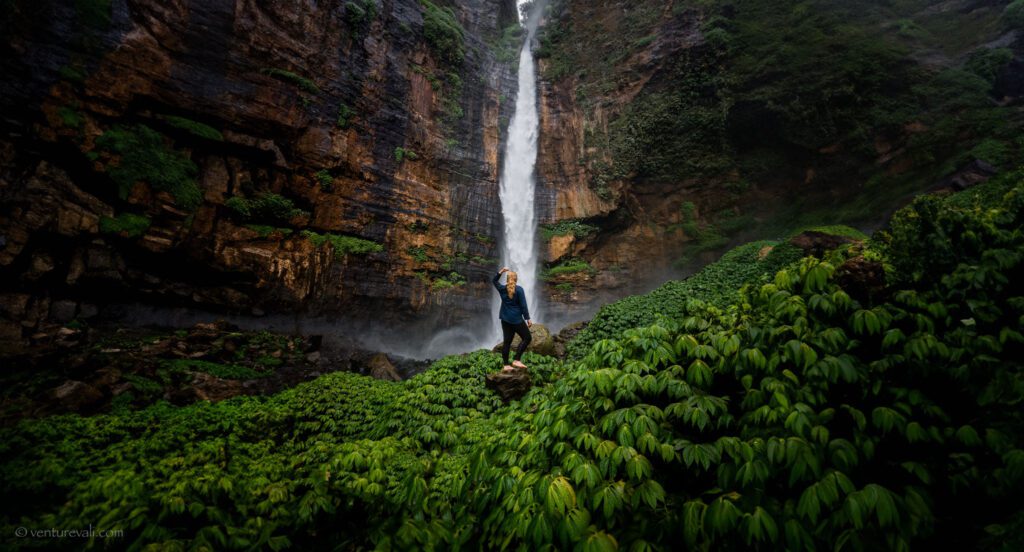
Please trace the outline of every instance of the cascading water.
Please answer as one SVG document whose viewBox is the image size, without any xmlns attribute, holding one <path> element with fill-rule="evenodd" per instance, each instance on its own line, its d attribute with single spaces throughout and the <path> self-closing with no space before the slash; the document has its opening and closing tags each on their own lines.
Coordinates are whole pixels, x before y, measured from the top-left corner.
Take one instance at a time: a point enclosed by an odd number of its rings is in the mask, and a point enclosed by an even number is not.
<svg viewBox="0 0 1024 552">
<path fill-rule="evenodd" d="M 536 238 L 535 188 L 534 171 L 537 154 L 538 122 L 535 69 L 531 46 L 532 39 L 537 27 L 537 16 L 526 24 L 527 36 L 520 54 L 518 73 L 518 90 L 514 113 L 510 122 L 499 191 L 504 223 L 502 258 L 503 265 L 518 273 L 519 281 L 525 290 L 532 319 L 539 320 L 539 288 L 537 275 L 538 259 Z M 498 303 L 494 302 L 494 334 L 500 335 L 499 325 L 497 321 Z"/>
</svg>

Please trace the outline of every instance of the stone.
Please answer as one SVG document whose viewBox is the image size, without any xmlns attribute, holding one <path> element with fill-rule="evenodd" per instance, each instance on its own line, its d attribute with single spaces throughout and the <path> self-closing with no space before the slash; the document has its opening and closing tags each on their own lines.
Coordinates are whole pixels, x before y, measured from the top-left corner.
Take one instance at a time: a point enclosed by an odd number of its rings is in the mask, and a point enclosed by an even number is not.
<svg viewBox="0 0 1024 552">
<path fill-rule="evenodd" d="M 213 402 L 217 402 L 247 393 L 242 381 L 223 379 L 201 372 L 195 372 L 191 384 L 191 394 L 198 400 L 203 400 Z M 184 396 L 188 396 L 187 391 Z"/>
<path fill-rule="evenodd" d="M 108 367 L 95 371 L 95 377 L 90 384 L 99 389 L 108 388 L 112 387 L 120 380 L 122 375 L 121 371 L 116 368 Z"/>
<path fill-rule="evenodd" d="M 532 340 L 526 351 L 542 355 L 551 356 L 557 356 L 558 348 L 556 343 L 550 332 L 544 324 L 534 323 L 530 328 Z M 510 350 L 510 358 L 521 342 L 521 340 L 518 335 L 514 335 Z M 500 352 L 504 342 L 500 342 L 491 349 L 495 352 Z"/>
<path fill-rule="evenodd" d="M 820 258 L 827 252 L 836 248 L 844 244 L 857 242 L 858 240 L 854 238 L 845 236 L 839 236 L 817 231 L 806 231 L 790 239 L 789 243 L 801 249 L 805 255 L 812 255 Z"/>
<path fill-rule="evenodd" d="M 21 325 L 15 322 L 0 320 L 0 340 L 20 340 L 22 337 L 22 329 Z"/>
<path fill-rule="evenodd" d="M 526 394 L 532 386 L 532 379 L 527 368 L 514 368 L 510 371 L 500 371 L 488 374 L 485 383 L 486 387 L 496 392 L 502 399 L 506 403 L 512 400 L 517 400 Z"/>
<path fill-rule="evenodd" d="M 318 351 L 314 351 L 307 354 L 305 358 L 308 363 L 313 364 L 318 364 L 321 359 L 321 353 Z"/>
<path fill-rule="evenodd" d="M 93 386 L 81 381 L 73 380 L 67 380 L 61 385 L 55 388 L 50 391 L 50 397 L 57 405 L 61 409 L 65 411 L 78 412 L 82 412 L 90 410 L 97 406 L 104 398 L 102 393 Z"/>
<path fill-rule="evenodd" d="M 55 263 L 53 257 L 47 253 L 43 252 L 37 252 L 32 255 L 30 262 L 29 270 L 25 272 L 25 277 L 31 280 L 35 280 L 52 271 L 55 267 Z"/>
<path fill-rule="evenodd" d="M 69 322 L 75 318 L 77 308 L 77 304 L 73 301 L 65 300 L 60 300 L 52 302 L 50 309 L 50 318 L 54 321 L 64 323 Z"/>
<path fill-rule="evenodd" d="M 400 381 L 401 377 L 385 353 L 379 353 L 371 358 L 368 364 L 368 370 L 370 375 L 376 379 L 394 381 Z"/>
<path fill-rule="evenodd" d="M 17 321 L 21 319 L 26 315 L 30 297 L 28 294 L 14 293 L 8 293 L 4 294 L 0 294 L 0 315 L 13 321 Z"/>
</svg>

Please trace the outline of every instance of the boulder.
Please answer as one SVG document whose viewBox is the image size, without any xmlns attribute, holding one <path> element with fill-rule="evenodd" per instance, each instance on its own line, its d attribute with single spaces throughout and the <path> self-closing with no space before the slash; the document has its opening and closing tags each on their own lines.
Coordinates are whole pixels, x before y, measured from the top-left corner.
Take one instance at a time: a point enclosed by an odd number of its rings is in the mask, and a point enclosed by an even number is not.
<svg viewBox="0 0 1024 552">
<path fill-rule="evenodd" d="M 512 400 L 517 400 L 526 394 L 532 385 L 532 380 L 528 369 L 524 368 L 514 368 L 510 371 L 500 371 L 488 374 L 485 383 L 486 387 L 496 392 L 502 399 L 506 403 Z"/>
<path fill-rule="evenodd" d="M 81 412 L 89 410 L 93 408 L 103 401 L 103 394 L 93 386 L 81 381 L 73 380 L 68 380 L 50 391 L 50 397 L 62 411 Z"/>
<path fill-rule="evenodd" d="M 534 323 L 530 329 L 532 339 L 527 351 L 542 355 L 551 356 L 558 356 L 559 352 L 559 348 L 550 332 L 544 324 Z M 510 351 L 515 351 L 521 341 L 518 335 L 514 335 Z M 492 351 L 500 353 L 503 343 L 500 342 L 493 347 Z"/>
<path fill-rule="evenodd" d="M 59 300 L 51 303 L 50 316 L 54 321 L 62 323 L 69 322 L 75 318 L 77 308 L 77 304 L 73 301 L 65 300 Z"/>
<path fill-rule="evenodd" d="M 400 381 L 401 378 L 396 369 L 385 353 L 379 353 L 371 358 L 368 364 L 368 370 L 370 375 L 376 379 L 394 381 Z"/>
<path fill-rule="evenodd" d="M 851 243 L 859 241 L 854 238 L 845 236 L 840 236 L 818 231 L 804 231 L 790 239 L 789 243 L 803 250 L 805 255 L 812 255 L 820 258 L 827 252 L 847 243 Z"/>
<path fill-rule="evenodd" d="M 184 390 L 178 398 L 182 402 L 187 403 L 193 400 L 203 400 L 215 402 L 247 394 L 242 381 L 218 378 L 203 372 L 195 372 L 190 387 Z"/>
</svg>

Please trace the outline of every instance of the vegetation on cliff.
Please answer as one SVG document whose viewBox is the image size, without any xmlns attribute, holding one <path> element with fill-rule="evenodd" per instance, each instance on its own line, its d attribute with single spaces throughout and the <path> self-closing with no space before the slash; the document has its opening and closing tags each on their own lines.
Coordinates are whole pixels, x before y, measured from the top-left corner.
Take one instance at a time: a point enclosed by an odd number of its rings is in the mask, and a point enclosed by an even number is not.
<svg viewBox="0 0 1024 552">
<path fill-rule="evenodd" d="M 1021 546 L 1023 517 L 1017 497 L 1024 488 L 1024 427 L 1019 405 L 1024 396 L 1024 300 L 1016 283 L 1024 273 L 1024 185 L 1018 172 L 954 197 L 923 197 L 894 216 L 890 229 L 867 243 L 840 248 L 824 258 L 798 258 L 785 246 L 757 243 L 740 249 L 695 277 L 606 309 L 576 341 L 570 362 L 527 354 L 536 386 L 524 399 L 506 405 L 484 388 L 484 375 L 501 367 L 497 355 L 485 351 L 438 360 L 427 372 L 403 382 L 379 381 L 349 373 L 334 373 L 270 397 L 247 397 L 180 408 L 164 405 L 91 417 L 61 416 L 26 421 L 0 432 L 4 530 L 20 526 L 123 528 L 126 544 L 178 547 L 303 549 L 327 542 L 339 547 L 636 550 L 679 548 L 825 549 L 840 543 L 858 549 L 900 549 L 937 543 L 969 549 L 1011 549 Z M 882 263 L 889 285 L 876 294 L 862 294 L 841 275 L 862 263 Z"/>
<path fill-rule="evenodd" d="M 630 186 L 693 182 L 702 189 L 716 187 L 715 206 L 703 215 L 745 198 L 731 188 L 759 188 L 787 198 L 783 208 L 764 213 L 764 218 L 807 224 L 876 221 L 896 199 L 952 173 L 975 158 L 1003 169 L 1021 154 L 1020 132 L 1024 118 L 1002 98 L 1013 86 L 1013 59 L 1020 59 L 1020 47 L 1006 31 L 1014 19 L 1016 4 L 989 2 L 936 3 L 921 1 L 888 2 L 819 0 L 783 5 L 762 0 L 682 2 L 637 1 L 618 9 L 600 9 L 586 2 L 552 1 L 537 54 L 544 59 L 545 77 L 568 88 L 583 116 L 583 156 L 594 190 L 610 199 L 610 184 L 625 180 Z M 763 206 L 746 205 L 748 212 Z"/>
</svg>

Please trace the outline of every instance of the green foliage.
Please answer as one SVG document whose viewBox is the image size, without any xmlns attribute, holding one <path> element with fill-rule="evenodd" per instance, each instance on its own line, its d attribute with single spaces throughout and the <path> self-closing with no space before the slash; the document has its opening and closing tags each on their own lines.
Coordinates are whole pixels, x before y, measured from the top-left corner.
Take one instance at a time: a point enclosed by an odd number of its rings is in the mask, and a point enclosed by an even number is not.
<svg viewBox="0 0 1024 552">
<path fill-rule="evenodd" d="M 321 234 L 308 230 L 302 230 L 301 235 L 305 237 L 317 247 L 321 247 L 325 243 L 330 243 L 334 250 L 336 256 L 354 255 L 364 255 L 383 251 L 383 247 L 381 244 L 368 240 L 351 236 L 339 235 L 331 233 L 325 233 Z"/>
<path fill-rule="evenodd" d="M 281 228 L 268 225 L 252 224 L 246 224 L 245 227 L 257 233 L 261 239 L 265 239 L 274 236 L 275 238 L 288 237 L 295 231 L 290 228 Z"/>
<path fill-rule="evenodd" d="M 394 155 L 395 159 L 398 163 L 402 163 L 404 159 L 414 160 L 418 159 L 418 155 L 412 150 L 407 149 L 402 147 L 396 147 L 394 151 Z"/>
<path fill-rule="evenodd" d="M 162 403 L 137 412 L 122 409 L 101 416 L 51 416 L 0 429 L 0 524 L 5 532 L 23 526 L 119 528 L 126 534 L 116 547 L 307 549 L 328 545 L 348 549 L 422 550 L 479 549 L 642 550 L 831 549 L 839 545 L 855 550 L 907 549 L 929 542 L 956 543 L 966 549 L 1014 549 L 1023 517 L 1019 496 L 1024 487 L 1024 336 L 1020 331 L 1024 302 L 1015 279 L 1024 267 L 1024 186 L 1017 183 L 993 206 L 994 187 L 964 196 L 915 203 L 896 221 L 886 254 L 894 265 L 912 241 L 935 248 L 925 278 L 916 269 L 877 303 L 861 303 L 837 284 L 837 268 L 853 250 L 798 261 L 781 246 L 759 261 L 760 243 L 737 249 L 702 273 L 645 297 L 648 314 L 664 308 L 656 325 L 624 326 L 590 344 L 576 362 L 565 363 L 526 353 L 535 386 L 523 399 L 504 404 L 484 386 L 486 374 L 501 369 L 498 355 L 486 351 L 446 357 L 407 382 L 389 382 L 338 371 L 270 397 L 245 397 L 178 408 Z M 935 224 L 923 224 L 909 213 L 929 213 Z M 607 310 L 590 327 L 608 323 Z"/>
<path fill-rule="evenodd" d="M 292 200 L 278 194 L 265 192 L 258 194 L 255 198 L 251 199 L 235 196 L 225 201 L 225 205 L 235 213 L 241 220 L 248 221 L 287 223 L 292 219 L 298 216 L 308 215 L 307 211 L 297 208 Z"/>
<path fill-rule="evenodd" d="M 981 77 L 990 83 L 994 82 L 1000 70 L 1008 64 L 1013 59 L 1013 51 L 1007 48 L 982 48 L 971 53 L 965 66 L 967 70 Z"/>
<path fill-rule="evenodd" d="M 184 117 L 169 115 L 160 117 L 171 126 L 185 131 L 195 136 L 219 142 L 224 140 L 221 132 L 210 126 Z"/>
<path fill-rule="evenodd" d="M 85 120 L 81 113 L 70 107 L 63 107 L 58 110 L 58 115 L 61 119 L 61 123 L 66 127 L 73 129 L 79 129 L 84 125 Z"/>
<path fill-rule="evenodd" d="M 737 290 L 745 284 L 756 284 L 766 281 L 778 270 L 799 259 L 800 250 L 790 245 L 767 241 L 759 241 L 746 244 L 732 249 L 715 262 L 685 280 L 670 281 L 647 294 L 628 297 L 602 307 L 588 325 L 567 346 L 567 353 L 570 358 L 582 358 L 596 341 L 613 337 L 628 329 L 645 326 L 656 322 L 661 315 L 678 320 L 686 311 L 687 305 L 691 300 L 698 299 L 721 309 L 737 300 Z M 762 258 L 764 248 L 771 248 L 769 253 Z"/>
<path fill-rule="evenodd" d="M 513 23 L 504 29 L 500 38 L 491 45 L 494 52 L 496 60 L 501 63 L 518 64 L 518 54 L 523 41 L 524 28 L 517 23 Z M 504 99 L 499 97 L 499 103 L 504 103 Z"/>
<path fill-rule="evenodd" d="M 546 281 L 556 279 L 562 276 L 583 272 L 595 273 L 595 269 L 588 263 L 584 260 L 580 259 L 569 259 L 542 271 L 541 280 Z"/>
<path fill-rule="evenodd" d="M 466 284 L 466 279 L 462 274 L 452 271 L 447 276 L 434 278 L 430 287 L 435 291 L 453 288 Z"/>
<path fill-rule="evenodd" d="M 114 218 L 104 216 L 100 218 L 99 225 L 100 232 L 108 234 L 119 234 L 127 238 L 138 238 L 145 234 L 151 224 L 151 220 L 147 216 L 130 213 L 122 213 Z"/>
<path fill-rule="evenodd" d="M 1004 67 L 1010 53 L 1005 48 L 988 49 L 1005 33 L 996 20 L 1006 2 L 979 4 L 966 11 L 927 9 L 921 2 L 817 1 L 781 5 L 765 0 L 676 2 L 671 17 L 661 2 L 636 0 L 615 17 L 586 17 L 554 5 L 539 34 L 538 56 L 547 58 L 545 77 L 572 86 L 584 120 L 584 165 L 593 191 L 610 198 L 613 182 L 674 185 L 686 181 L 701 189 L 717 185 L 723 178 L 778 190 L 799 178 L 796 168 L 814 167 L 817 188 L 833 190 L 831 203 L 815 193 L 784 199 L 785 209 L 757 208 L 760 222 L 786 228 L 836 222 L 859 224 L 876 221 L 879 214 L 928 183 L 937 181 L 964 165 L 977 146 L 1011 160 L 1021 156 L 1017 139 L 1024 121 L 1014 108 L 991 101 L 993 78 Z M 703 48 L 681 51 L 660 63 L 649 84 L 626 104 L 614 101 L 645 69 L 636 57 L 627 57 L 633 45 L 681 21 L 699 21 Z M 875 142 L 897 144 L 890 160 L 882 166 Z M 937 65 L 930 62 L 935 52 L 951 61 Z M 721 238 L 736 235 L 716 223 Z M 876 184 L 870 192 L 862 191 L 865 180 Z"/>
<path fill-rule="evenodd" d="M 321 94 L 320 88 L 312 81 L 293 72 L 278 68 L 265 68 L 260 71 L 264 74 L 294 85 L 311 94 Z"/>
<path fill-rule="evenodd" d="M 59 68 L 59 74 L 61 78 L 73 83 L 83 83 L 86 77 L 85 70 L 78 66 L 74 65 L 65 65 Z"/>
<path fill-rule="evenodd" d="M 322 169 L 313 175 L 323 191 L 328 192 L 333 191 L 333 182 L 334 178 L 327 169 Z"/>
<path fill-rule="evenodd" d="M 87 27 L 102 30 L 108 29 L 111 24 L 111 11 L 112 5 L 111 0 L 75 0 L 75 12 L 79 23 Z"/>
<path fill-rule="evenodd" d="M 96 139 L 96 147 L 117 154 L 120 158 L 116 164 L 109 165 L 107 170 L 112 180 L 117 184 L 120 197 L 124 200 L 136 182 L 143 181 L 149 184 L 154 190 L 167 192 L 174 196 L 176 203 L 183 208 L 194 209 L 202 202 L 202 194 L 194 179 L 198 171 L 196 165 L 184 154 L 168 147 L 163 135 L 144 125 L 115 126 Z"/>
<path fill-rule="evenodd" d="M 414 260 L 420 263 L 426 262 L 429 258 L 427 253 L 425 247 L 421 246 L 410 246 L 406 251 Z"/>
<path fill-rule="evenodd" d="M 1002 19 L 1007 26 L 1014 29 L 1024 29 L 1024 0 L 1015 0 L 1006 6 L 1002 15 Z"/>
<path fill-rule="evenodd" d="M 887 252 L 895 270 L 895 278 L 905 285 L 933 286 L 953 275 L 960 264 L 978 257 L 982 244 L 993 251 L 986 257 L 976 259 L 978 264 L 972 267 L 979 279 L 976 284 L 983 285 L 998 270 L 989 265 L 1001 266 L 1014 260 L 1013 248 L 1017 235 L 1002 228 L 1019 222 L 1020 213 L 1014 211 L 1022 200 L 1018 187 L 1006 193 L 1007 210 L 1000 218 L 983 204 L 966 204 L 963 198 L 978 197 L 978 192 L 969 190 L 959 197 L 945 198 L 933 196 L 922 196 L 893 216 L 890 226 Z M 989 186 L 1001 191 L 1010 183 L 1016 184 L 1022 181 L 1024 173 L 1018 171 L 1004 175 Z"/>
<path fill-rule="evenodd" d="M 429 224 L 421 220 L 417 219 L 417 220 L 407 225 L 407 228 L 412 232 L 418 234 L 424 234 L 428 232 L 430 227 Z"/>
<path fill-rule="evenodd" d="M 562 293 L 571 293 L 574 289 L 574 285 L 570 282 L 564 282 L 555 285 L 554 288 Z"/>
<path fill-rule="evenodd" d="M 375 0 L 349 0 L 345 2 L 345 9 L 344 18 L 350 27 L 360 33 L 377 17 L 377 8 Z"/>
<path fill-rule="evenodd" d="M 825 226 L 819 226 L 805 227 L 791 232 L 788 237 L 793 237 L 804 232 L 818 232 L 838 236 L 847 237 L 859 240 L 865 240 L 869 237 L 861 231 L 849 226 L 841 225 L 829 225 Z"/>
<path fill-rule="evenodd" d="M 336 122 L 337 127 L 344 129 L 348 128 L 355 113 L 347 104 L 340 104 L 338 110 L 338 114 Z"/>
<path fill-rule="evenodd" d="M 578 220 L 562 220 L 552 224 L 541 225 L 540 230 L 541 236 L 544 241 L 549 241 L 556 236 L 561 236 L 572 235 L 578 238 L 584 238 L 600 230 L 597 226 L 586 224 Z"/>
<path fill-rule="evenodd" d="M 424 34 L 434 54 L 435 58 L 442 62 L 455 66 L 461 65 L 465 56 L 465 32 L 451 7 L 440 7 L 426 0 L 421 0 L 421 4 L 424 10 L 423 15 L 423 24 Z"/>
</svg>

